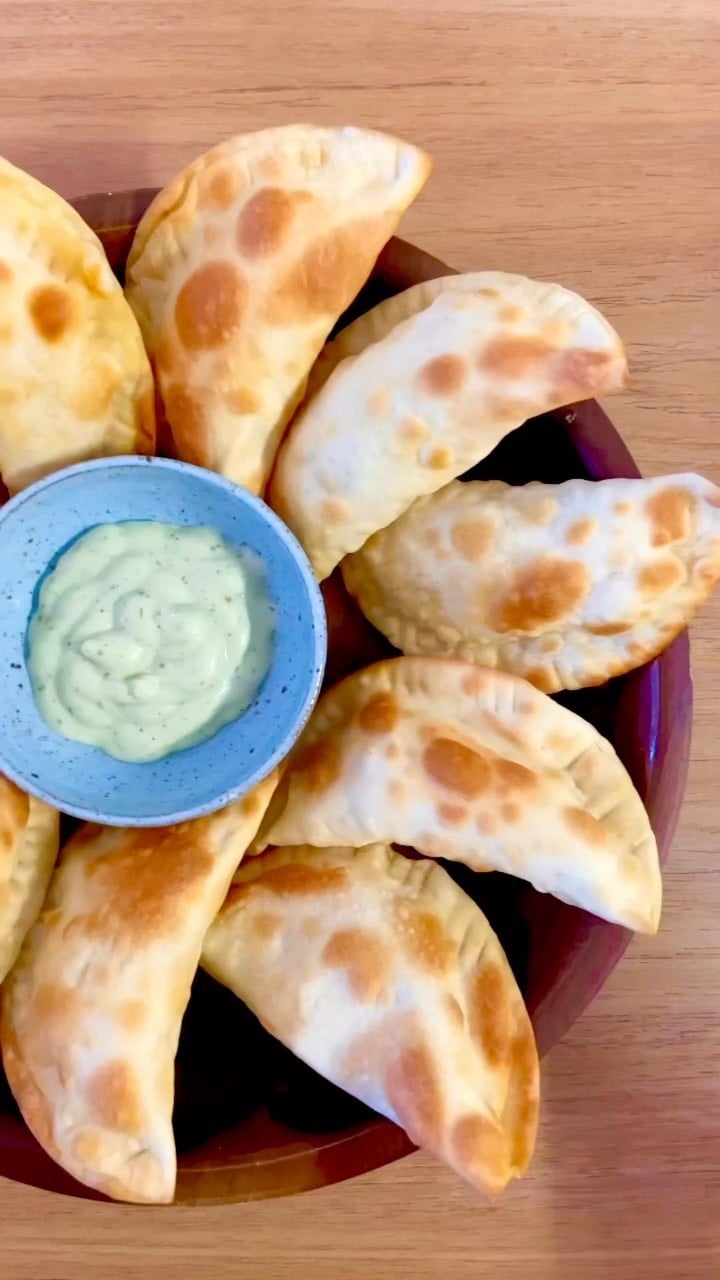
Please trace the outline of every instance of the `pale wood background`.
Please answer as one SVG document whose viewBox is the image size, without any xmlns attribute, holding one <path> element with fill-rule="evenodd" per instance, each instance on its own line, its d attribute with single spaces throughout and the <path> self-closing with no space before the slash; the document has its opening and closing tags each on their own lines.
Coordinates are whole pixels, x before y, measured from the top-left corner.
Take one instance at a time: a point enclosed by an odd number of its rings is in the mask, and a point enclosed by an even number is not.
<svg viewBox="0 0 720 1280">
<path fill-rule="evenodd" d="M 698 468 L 719 482 L 720 11 L 716 0 L 494 0 L 171 0 L 124 1 L 2 0 L 0 12 L 0 151 L 68 194 L 159 182 L 223 134 L 295 119 L 373 124 L 411 136 L 437 155 L 435 176 L 404 227 L 408 236 L 460 268 L 497 267 L 560 279 L 602 305 L 628 341 L 635 389 L 611 410 L 646 472 Z M 533 1174 L 491 1212 L 429 1158 L 414 1157 L 361 1180 L 293 1200 L 206 1210 L 141 1210 L 81 1204 L 5 1183 L 0 1184 L 0 1273 L 4 1280 L 231 1280 L 388 1280 L 411 1275 L 417 1280 L 554 1280 L 567 1273 L 575 1280 L 714 1280 L 720 1273 L 720 866 L 718 851 L 720 667 L 718 599 L 695 628 L 694 663 L 697 703 L 691 777 L 670 870 L 664 924 L 658 940 L 636 943 L 597 1002 L 544 1066 L 544 1117 Z"/>
</svg>

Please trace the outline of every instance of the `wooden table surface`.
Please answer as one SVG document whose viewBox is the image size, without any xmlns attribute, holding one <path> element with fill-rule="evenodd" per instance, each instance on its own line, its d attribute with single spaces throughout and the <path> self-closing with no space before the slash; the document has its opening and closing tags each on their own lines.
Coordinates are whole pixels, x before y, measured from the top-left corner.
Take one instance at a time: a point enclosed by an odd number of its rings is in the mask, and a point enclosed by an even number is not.
<svg viewBox="0 0 720 1280">
<path fill-rule="evenodd" d="M 406 235 L 461 269 L 496 267 L 559 280 L 598 303 L 618 327 L 629 349 L 635 387 L 610 409 L 645 472 L 697 469 L 720 482 L 719 120 L 720 16 L 717 0 L 258 0 L 122 0 L 2 0 L 0 152 L 67 194 L 163 182 L 194 155 L 228 133 L 299 119 L 381 126 L 421 142 L 437 156 L 434 177 L 404 226 Z M 361 1179 L 296 1199 L 210 1209 L 145 1210 L 74 1202 L 4 1182 L 0 1185 L 0 1274 L 4 1280 L 297 1280 L 446 1280 L 552 1280 L 566 1273 L 575 1280 L 714 1280 L 720 1273 L 720 918 L 720 603 L 717 598 L 694 628 L 693 659 L 697 706 L 690 781 L 666 883 L 666 915 L 657 940 L 636 942 L 592 1008 L 545 1063 L 543 1117 L 536 1160 L 528 1178 L 490 1211 L 431 1158 L 416 1156 Z"/>
</svg>

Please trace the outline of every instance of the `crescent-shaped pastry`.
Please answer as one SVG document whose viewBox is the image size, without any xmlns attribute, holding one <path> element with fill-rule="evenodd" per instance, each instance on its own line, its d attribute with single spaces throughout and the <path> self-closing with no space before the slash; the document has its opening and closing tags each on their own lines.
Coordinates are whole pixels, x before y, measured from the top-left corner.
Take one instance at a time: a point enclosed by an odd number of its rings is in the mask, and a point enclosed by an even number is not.
<svg viewBox="0 0 720 1280">
<path fill-rule="evenodd" d="M 341 566 L 346 584 L 367 617 L 397 648 L 408 654 L 434 653 L 457 657 L 520 675 L 547 692 L 596 685 L 636 667 L 658 655 L 693 617 L 720 577 L 720 490 L 702 477 L 690 474 L 646 479 L 571 480 L 563 484 L 510 486 L 499 481 L 451 483 L 437 493 L 418 500 L 390 526 L 376 534 Z"/>
<path fill-rule="evenodd" d="M 241 868 L 225 904 L 204 941 L 202 964 L 252 1008 L 266 1028 L 312 1068 L 403 1127 L 415 1143 L 436 1153 L 479 1189 L 495 1194 L 527 1169 L 535 1141 L 539 1095 L 538 1058 L 530 1021 L 505 954 L 483 913 L 438 864 L 409 860 L 382 844 L 359 848 L 284 848 L 256 857 Z"/>
<path fill-rule="evenodd" d="M 4 979 L 15 961 L 24 937 L 39 913 L 58 853 L 59 835 L 59 814 L 48 805 L 23 791 L 0 773 L 0 984 Z"/>
<path fill-rule="evenodd" d="M 28 1126 L 46 1151 L 78 1180 L 114 1198 L 135 1202 L 164 1203 L 174 1198 L 176 1156 L 172 1125 L 175 1056 L 181 1023 L 207 929 L 221 905 L 233 875 L 255 833 L 276 782 L 273 775 L 233 805 L 210 816 L 162 829 L 121 829 L 88 825 L 80 829 L 64 849 L 43 910 L 28 936 L 3 993 L 1 1043 L 6 1076 Z"/>
<path fill-rule="evenodd" d="M 362 129 L 289 125 L 229 139 L 192 163 L 157 197 L 141 221 L 128 260 L 127 297 L 137 315 L 154 364 L 168 422 L 180 457 L 216 470 L 257 493 L 263 490 L 283 429 L 303 395 L 309 370 L 330 330 L 370 274 L 378 254 L 429 175 L 430 161 L 423 152 L 391 136 Z"/>
<path fill-rule="evenodd" d="M 0 475 L 11 494 L 65 465 L 101 456 L 153 452 L 155 443 L 154 391 L 151 370 L 136 321 L 97 237 L 66 200 L 0 157 Z"/>
<path fill-rule="evenodd" d="M 463 862 L 477 871 L 499 870 L 531 882 L 536 888 L 634 930 L 655 933 L 661 909 L 661 881 L 656 844 L 643 804 L 614 749 L 591 725 L 517 677 L 449 659 L 422 657 L 386 660 L 348 677 L 321 699 L 290 760 L 261 836 L 270 844 L 361 845 L 380 840 L 410 846 L 427 855 Z"/>
<path fill-rule="evenodd" d="M 392 298 L 361 318 L 337 339 L 342 358 L 323 383 L 323 370 L 335 360 L 331 343 L 314 384 L 318 389 L 301 408 L 280 451 L 269 491 L 270 501 L 300 539 L 320 580 L 326 577 L 340 560 L 398 517 L 416 498 L 434 492 L 481 460 L 509 433 L 529 418 L 564 404 L 621 389 L 628 373 L 621 340 L 603 317 L 587 301 L 559 286 L 495 272 L 433 280 Z"/>
</svg>

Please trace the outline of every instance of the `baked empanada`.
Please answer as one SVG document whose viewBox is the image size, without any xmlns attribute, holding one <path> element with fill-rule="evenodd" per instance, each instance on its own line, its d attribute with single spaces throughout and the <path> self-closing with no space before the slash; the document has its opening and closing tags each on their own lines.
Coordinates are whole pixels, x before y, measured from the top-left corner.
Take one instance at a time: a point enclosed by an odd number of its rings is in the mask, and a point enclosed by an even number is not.
<svg viewBox="0 0 720 1280">
<path fill-rule="evenodd" d="M 276 781 L 273 775 L 228 808 L 210 816 L 159 830 L 82 827 L 64 849 L 43 910 L 28 936 L 3 991 L 1 1045 L 6 1076 L 26 1122 L 46 1151 L 78 1180 L 117 1199 L 151 1203 L 171 1202 L 175 1188 L 176 1157 L 172 1126 L 174 1063 L 180 1028 L 206 930 L 219 909 L 235 871 L 257 829 Z"/>
<path fill-rule="evenodd" d="M 521 675 L 546 692 L 594 685 L 639 666 L 662 651 L 694 615 L 720 577 L 720 489 L 698 475 L 679 475 L 649 479 L 572 480 L 558 485 L 509 486 L 501 482 L 452 482 L 435 494 L 419 499 L 389 527 L 372 536 L 360 551 L 343 561 L 345 583 L 369 620 L 406 654 L 446 654 Z"/>
<path fill-rule="evenodd" d="M 539 1096 L 538 1059 L 531 1024 L 504 952 L 483 913 L 437 864 L 406 859 L 382 844 L 359 848 L 282 848 L 253 859 L 240 869 L 223 908 L 206 936 L 201 963 L 253 1010 L 268 1030 L 315 1070 L 403 1127 L 415 1143 L 434 1152 L 477 1187 L 494 1194 L 526 1170 L 534 1148 Z"/>
<path fill-rule="evenodd" d="M 571 402 L 620 389 L 626 381 L 626 360 L 618 335 L 589 303 L 559 286 L 494 272 L 433 280 L 392 298 L 355 322 L 336 339 L 342 358 L 324 382 L 324 371 L 334 364 L 332 343 L 313 382 L 316 391 L 301 408 L 280 451 L 269 491 L 270 501 L 300 539 L 320 580 L 327 576 L 340 560 L 398 517 L 416 498 L 434 492 L 484 458 L 506 434 L 537 414 Z"/>
<path fill-rule="evenodd" d="M 229 139 L 195 161 L 156 198 L 139 225 L 128 261 L 127 296 L 137 315 L 154 364 L 167 417 L 179 456 L 218 471 L 258 494 L 263 490 L 283 429 L 303 395 L 308 373 L 332 326 L 369 276 L 378 254 L 429 175 L 430 161 L 423 152 L 390 136 L 361 129 L 291 125 Z"/>
<path fill-rule="evenodd" d="M 59 833 L 59 816 L 57 811 L 38 799 L 24 792 L 0 773 L 0 984 L 14 964 L 23 939 L 39 913 L 58 853 Z"/>
<path fill-rule="evenodd" d="M 384 661 L 348 677 L 321 699 L 291 758 L 261 833 L 267 844 L 361 845 L 378 840 L 412 846 L 425 855 L 463 862 L 477 871 L 499 870 L 529 881 L 538 889 L 632 929 L 653 934 L 659 926 L 661 881 L 656 843 L 643 804 L 613 747 L 589 724 L 518 677 L 444 658 L 404 657 Z"/>
<path fill-rule="evenodd" d="M 111 270 L 100 241 L 74 209 L 58 195 L 0 157 L 0 475 L 12 494 L 64 465 L 102 456 L 153 452 L 155 443 L 154 390 L 150 366 L 136 321 Z"/>
</svg>

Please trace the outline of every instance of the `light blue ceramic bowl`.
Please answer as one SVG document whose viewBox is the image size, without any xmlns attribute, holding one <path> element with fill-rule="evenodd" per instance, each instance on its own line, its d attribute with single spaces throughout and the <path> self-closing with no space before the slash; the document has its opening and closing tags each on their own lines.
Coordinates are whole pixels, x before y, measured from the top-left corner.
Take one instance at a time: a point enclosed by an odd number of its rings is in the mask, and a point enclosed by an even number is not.
<svg viewBox="0 0 720 1280">
<path fill-rule="evenodd" d="M 188 819 L 224 807 L 264 777 L 287 753 L 307 720 L 318 694 L 325 665 L 327 640 L 324 606 L 307 558 L 292 534 L 262 501 L 212 472 L 174 461 L 156 458 L 123 457 L 95 461 L 62 470 L 22 492 L 0 509 L 0 769 L 18 784 L 68 814 L 111 825 L 157 826 Z M 182 525 L 205 525 L 218 531 L 232 547 L 251 549 L 261 557 L 276 616 L 275 647 L 270 669 L 249 709 L 204 742 L 149 764 L 118 762 L 99 749 L 68 740 L 47 727 L 36 708 L 26 665 L 25 635 L 36 591 L 50 564 L 69 543 L 93 525 L 127 520 L 155 520 Z"/>
</svg>

